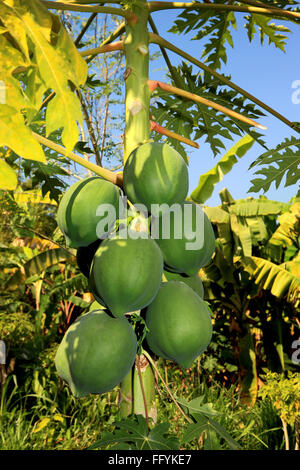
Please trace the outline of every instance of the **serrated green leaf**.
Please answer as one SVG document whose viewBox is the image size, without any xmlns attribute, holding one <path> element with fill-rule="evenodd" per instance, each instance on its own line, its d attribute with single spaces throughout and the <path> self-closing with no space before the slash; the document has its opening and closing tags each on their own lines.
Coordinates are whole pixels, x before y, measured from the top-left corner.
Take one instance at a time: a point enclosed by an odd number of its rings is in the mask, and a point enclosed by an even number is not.
<svg viewBox="0 0 300 470">
<path fill-rule="evenodd" d="M 177 96 L 174 96 L 161 91 L 157 91 L 158 101 L 152 106 L 151 111 L 158 123 L 175 132 L 180 133 L 191 140 L 196 141 L 203 137 L 210 146 L 215 156 L 226 148 L 223 140 L 233 140 L 234 135 L 241 136 L 245 133 L 254 139 L 259 145 L 264 145 L 260 134 L 254 131 L 246 124 L 230 118 L 228 116 L 205 105 L 188 100 L 183 100 Z M 252 104 L 246 103 L 246 99 L 235 91 L 227 90 L 221 81 L 207 74 L 198 73 L 194 75 L 192 67 L 183 62 L 176 70 L 176 77 L 180 84 L 181 88 L 226 107 L 234 110 L 252 119 L 262 115 L 262 113 Z"/>
<path fill-rule="evenodd" d="M 190 197 L 194 202 L 203 203 L 212 195 L 215 184 L 216 184 L 222 180 L 225 174 L 227 174 L 237 162 L 239 158 L 243 157 L 246 153 L 252 146 L 254 142 L 254 139 L 248 135 L 246 135 L 233 146 L 232 146 L 212 169 L 204 174 L 201 175 L 199 181 L 197 188 L 194 189 L 190 196 Z"/>
<path fill-rule="evenodd" d="M 102 438 L 88 447 L 88 450 L 96 449 L 106 447 L 112 444 L 125 443 L 129 444 L 134 442 L 135 449 L 142 450 L 175 450 L 179 448 L 179 443 L 177 438 L 173 436 L 171 437 L 166 437 L 169 427 L 169 423 L 161 423 L 152 428 L 148 433 L 148 431 L 146 419 L 141 415 L 135 415 L 132 417 L 115 423 L 116 429 L 112 432 L 103 433 Z"/>
<path fill-rule="evenodd" d="M 271 19 L 262 15 L 253 14 L 245 16 L 246 22 L 245 27 L 247 30 L 250 43 L 257 32 L 260 36 L 260 41 L 262 46 L 267 36 L 269 44 L 273 44 L 284 52 L 286 43 L 287 36 L 282 34 L 283 31 L 289 33 L 291 32 L 289 28 L 279 25 L 274 24 L 276 23 L 270 23 Z"/>
<path fill-rule="evenodd" d="M 262 175 L 266 178 L 255 178 L 251 181 L 252 185 L 248 192 L 268 191 L 272 183 L 275 183 L 277 189 L 285 176 L 285 187 L 295 184 L 300 180 L 300 139 L 293 137 L 290 138 L 287 138 L 274 149 L 269 150 L 260 155 L 251 165 L 250 168 L 260 165 L 261 169 L 254 173 Z"/>
<path fill-rule="evenodd" d="M 183 434 L 182 438 L 182 442 L 184 443 L 188 443 L 195 439 L 198 439 L 203 432 L 207 430 L 208 426 L 207 425 L 207 420 L 203 418 L 203 422 L 200 421 L 195 423 L 188 424 Z"/>
<path fill-rule="evenodd" d="M 16 189 L 18 183 L 17 176 L 15 172 L 6 162 L 6 161 L 0 158 L 0 189 L 5 190 L 12 190 Z"/>
</svg>

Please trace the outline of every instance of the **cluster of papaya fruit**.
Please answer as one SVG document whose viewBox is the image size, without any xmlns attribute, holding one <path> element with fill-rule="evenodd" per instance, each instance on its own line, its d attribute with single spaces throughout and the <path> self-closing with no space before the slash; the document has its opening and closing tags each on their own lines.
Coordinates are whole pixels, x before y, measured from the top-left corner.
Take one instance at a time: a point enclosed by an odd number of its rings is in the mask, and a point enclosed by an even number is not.
<svg viewBox="0 0 300 470">
<path fill-rule="evenodd" d="M 181 155 L 167 144 L 146 142 L 132 152 L 125 164 L 123 174 L 123 190 L 130 205 L 147 211 L 145 227 L 141 229 L 139 224 L 130 224 L 125 237 L 120 232 L 124 195 L 119 187 L 99 177 L 90 177 L 75 183 L 66 191 L 60 202 L 57 215 L 58 225 L 65 236 L 67 244 L 77 250 L 77 262 L 81 271 L 89 280 L 90 289 L 95 299 L 88 313 L 81 316 L 68 328 L 57 351 L 55 362 L 58 373 L 69 385 L 73 394 L 78 397 L 93 393 L 103 393 L 112 389 L 122 381 L 133 366 L 137 350 L 137 337 L 130 322 L 130 313 L 139 311 L 147 326 L 146 343 L 152 352 L 165 359 L 172 360 L 187 369 L 206 348 L 211 341 L 212 329 L 211 312 L 203 297 L 203 286 L 197 272 L 210 261 L 215 248 L 215 237 L 210 221 L 200 206 L 186 200 L 188 189 L 188 167 Z M 150 234 L 149 220 L 156 222 L 155 237 Z M 167 233 L 163 223 L 168 220 Z"/>
</svg>

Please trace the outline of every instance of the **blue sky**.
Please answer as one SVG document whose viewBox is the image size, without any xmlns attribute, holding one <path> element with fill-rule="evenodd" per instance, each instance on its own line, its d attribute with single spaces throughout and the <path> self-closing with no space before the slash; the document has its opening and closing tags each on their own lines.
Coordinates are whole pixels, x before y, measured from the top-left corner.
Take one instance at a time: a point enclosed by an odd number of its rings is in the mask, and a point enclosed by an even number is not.
<svg viewBox="0 0 300 470">
<path fill-rule="evenodd" d="M 292 103 L 292 95 L 295 91 L 292 87 L 293 82 L 300 79 L 300 62 L 299 58 L 300 26 L 286 21 L 280 22 L 291 29 L 292 33 L 288 37 L 285 54 L 273 45 L 269 45 L 266 39 L 262 47 L 257 34 L 250 44 L 244 26 L 243 13 L 237 13 L 238 23 L 237 31 L 232 31 L 234 43 L 234 48 L 228 47 L 228 63 L 219 71 L 231 75 L 231 80 L 285 116 L 291 121 L 300 121 L 300 104 Z M 244 198 L 251 196 L 256 197 L 262 193 L 248 193 L 254 172 L 248 170 L 250 164 L 262 153 L 262 149 L 257 143 L 252 148 L 215 187 L 213 195 L 205 203 L 214 206 L 220 204 L 219 191 L 225 187 L 229 190 L 235 199 Z M 161 36 L 197 58 L 201 60 L 202 42 L 190 40 L 194 34 L 182 35 L 177 35 L 167 32 L 174 20 L 181 10 L 170 10 L 153 14 L 153 18 Z M 209 146 L 204 143 L 204 137 L 197 142 L 201 145 L 199 150 L 187 148 L 190 159 L 190 193 L 197 185 L 200 174 L 205 172 L 212 168 L 223 154 L 214 158 Z M 274 148 L 287 137 L 299 135 L 273 116 L 267 115 L 259 119 L 260 123 L 268 127 L 264 132 L 266 145 L 270 148 Z M 297 185 L 284 188 L 284 180 L 277 190 L 274 183 L 266 194 L 269 199 L 287 202 L 297 192 Z M 151 64 L 152 71 L 151 78 L 158 79 L 160 73 L 155 70 L 165 66 L 163 61 L 156 61 Z M 168 51 L 169 56 L 174 64 L 181 62 L 181 58 Z M 234 142 L 228 142 L 227 149 L 231 147 Z M 156 46 L 152 46 L 154 51 Z"/>
</svg>

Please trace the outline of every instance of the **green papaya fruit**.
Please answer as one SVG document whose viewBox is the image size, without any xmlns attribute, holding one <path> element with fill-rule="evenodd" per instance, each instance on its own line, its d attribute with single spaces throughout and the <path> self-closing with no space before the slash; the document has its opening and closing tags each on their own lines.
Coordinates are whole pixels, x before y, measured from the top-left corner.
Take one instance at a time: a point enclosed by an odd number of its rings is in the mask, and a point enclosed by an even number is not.
<svg viewBox="0 0 300 470">
<path fill-rule="evenodd" d="M 101 394 L 111 390 L 120 383 L 129 372 L 134 363 L 137 350 L 137 341 L 135 333 L 126 318 L 113 318 L 104 311 L 91 311 L 77 319 L 67 330 L 57 350 L 55 358 L 55 365 L 59 376 L 68 383 L 74 396 L 80 398 L 92 393 Z"/>
<path fill-rule="evenodd" d="M 202 282 L 198 274 L 198 273 L 193 276 L 188 276 L 184 274 L 175 273 L 164 270 L 163 275 L 165 276 L 166 280 L 165 282 L 174 280 L 175 281 L 180 281 L 185 283 L 190 287 L 203 299 L 204 297 L 204 287 Z"/>
<path fill-rule="evenodd" d="M 189 181 L 187 165 L 181 155 L 166 143 L 148 142 L 136 148 L 130 155 L 125 164 L 123 174 L 123 185 L 126 195 L 133 204 L 142 204 L 146 206 L 148 212 L 152 213 L 151 204 L 166 204 L 170 205 L 183 202 L 187 195 L 188 191 Z"/>
<path fill-rule="evenodd" d="M 101 242 L 101 240 L 97 240 L 91 244 L 87 246 L 77 248 L 76 257 L 77 264 L 80 270 L 84 275 L 85 277 L 89 278 L 90 270 L 90 269 L 94 255 L 98 248 Z"/>
<path fill-rule="evenodd" d="M 166 269 L 178 273 L 184 273 L 190 276 L 194 275 L 204 266 L 209 262 L 215 249 L 215 238 L 213 229 L 210 221 L 205 213 L 199 205 L 189 201 L 185 201 L 182 205 L 177 204 L 154 219 L 156 222 L 155 234 L 156 241 L 162 252 Z"/>
<path fill-rule="evenodd" d="M 145 319 L 147 327 L 149 330 L 146 336 L 146 340 L 152 352 L 165 359 L 171 360 L 175 362 L 185 369 L 190 367 L 195 359 L 205 351 L 211 340 L 212 334 L 212 327 L 211 312 L 206 303 L 197 295 L 195 291 L 186 284 L 180 281 L 170 281 L 162 284 L 155 299 L 145 310 Z"/>
<path fill-rule="evenodd" d="M 99 239 L 103 238 L 113 226 L 115 221 L 118 216 L 122 202 L 120 189 L 114 184 L 99 177 L 89 177 L 73 184 L 64 194 L 59 204 L 57 215 L 57 222 L 60 229 L 65 236 L 67 245 L 73 248 L 85 247 Z M 105 204 L 109 204 L 110 211 L 97 215 L 97 210 Z"/>
<path fill-rule="evenodd" d="M 141 309 L 148 305 L 154 298 L 160 286 L 162 277 L 163 265 L 163 259 L 160 250 L 155 241 L 150 238 L 142 238 L 138 232 L 133 235 L 130 230 L 127 239 L 123 239 L 118 236 L 104 240 L 96 252 L 91 266 L 90 287 L 96 300 L 104 303 L 114 316 L 119 316 L 129 312 Z"/>
</svg>

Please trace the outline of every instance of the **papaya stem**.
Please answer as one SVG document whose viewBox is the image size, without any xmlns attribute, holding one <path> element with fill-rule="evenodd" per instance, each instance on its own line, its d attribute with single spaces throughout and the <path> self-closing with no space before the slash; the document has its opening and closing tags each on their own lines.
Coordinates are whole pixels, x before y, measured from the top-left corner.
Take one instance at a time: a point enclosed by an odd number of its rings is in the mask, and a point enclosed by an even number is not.
<svg viewBox="0 0 300 470">
<path fill-rule="evenodd" d="M 148 80 L 148 83 L 150 91 L 154 91 L 158 87 L 167 92 L 173 94 L 178 95 L 191 100 L 212 108 L 225 114 L 226 114 L 234 119 L 237 119 L 245 123 L 250 126 L 254 126 L 260 129 L 264 130 L 268 129 L 266 127 L 236 112 L 205 98 L 201 97 L 197 95 L 165 83 L 158 81 Z"/>
<path fill-rule="evenodd" d="M 289 20 L 300 19 L 300 13 L 282 9 L 270 7 L 267 8 L 259 6 L 248 6 L 223 4 L 190 2 L 191 3 L 177 2 L 158 2 L 154 1 L 148 3 L 148 7 L 150 12 L 160 11 L 167 9 L 173 9 L 212 10 L 215 12 L 224 12 L 228 11 L 239 12 L 243 12 L 251 14 L 259 14 L 274 17 L 279 17 L 283 19 Z"/>
<path fill-rule="evenodd" d="M 172 400 L 175 404 L 178 409 L 185 419 L 190 423 L 194 422 L 186 415 L 173 395 L 165 381 L 159 371 L 155 363 L 149 354 L 143 349 L 142 353 L 143 353 L 153 367 L 160 379 L 164 385 Z"/>
<path fill-rule="evenodd" d="M 166 48 L 179 55 L 208 73 L 217 78 L 221 81 L 226 85 L 240 93 L 247 98 L 277 118 L 297 132 L 300 132 L 300 129 L 292 122 L 262 101 L 257 98 L 240 87 L 225 77 L 184 51 L 174 45 L 155 33 L 149 33 L 149 42 L 156 44 L 162 47 Z"/>
<path fill-rule="evenodd" d="M 123 40 L 104 45 L 100 45 L 99 47 L 90 49 L 84 51 L 80 51 L 79 53 L 82 57 L 89 56 L 93 55 L 93 56 L 97 55 L 101 53 L 111 52 L 116 51 L 120 51 L 124 49 Z"/>
<path fill-rule="evenodd" d="M 119 0 L 81 0 L 65 0 L 64 4 L 65 3 L 78 4 L 99 4 L 111 3 L 114 4 L 119 4 L 122 2 Z"/>
<path fill-rule="evenodd" d="M 148 413 L 147 404 L 144 387 L 141 373 L 140 360 L 140 356 L 137 356 L 136 360 L 136 364 L 138 373 L 139 381 L 141 389 L 144 405 L 145 415 L 148 432 L 149 432 L 150 428 L 149 427 L 149 418 Z"/>
<path fill-rule="evenodd" d="M 132 6 L 133 12 L 138 18 L 138 22 L 134 24 L 126 23 L 126 35 L 124 45 L 126 65 L 125 80 L 125 122 L 124 143 L 123 150 L 125 163 L 131 152 L 138 146 L 149 139 L 150 130 L 149 125 L 150 91 L 147 84 L 149 73 L 149 59 L 148 42 L 149 38 L 147 25 L 149 13 L 146 0 L 142 0 Z"/>
<path fill-rule="evenodd" d="M 52 9 L 61 10 L 73 11 L 97 13 L 103 13 L 117 15 L 124 17 L 128 22 L 133 23 L 137 21 L 137 17 L 131 11 L 120 8 L 102 6 L 84 5 L 73 3 L 58 2 L 56 1 L 41 0 L 41 3 L 48 8 Z"/>
<path fill-rule="evenodd" d="M 74 42 L 75 45 L 78 45 L 83 37 L 85 33 L 95 18 L 96 18 L 97 14 L 98 13 L 92 13 L 88 19 L 86 23 L 79 34 Z"/>
<path fill-rule="evenodd" d="M 123 180 L 122 174 L 117 173 L 113 173 L 113 172 L 109 170 L 99 166 L 89 161 L 70 151 L 68 151 L 62 146 L 53 142 L 50 140 L 33 132 L 32 133 L 37 141 L 49 148 L 65 156 L 73 161 L 90 170 L 96 174 L 102 177 L 106 180 L 111 182 L 116 185 L 122 188 Z"/>
<path fill-rule="evenodd" d="M 199 144 L 195 142 L 178 134 L 173 132 L 162 126 L 152 120 L 150 120 L 150 130 L 154 130 L 156 132 L 171 138 L 173 138 L 179 141 L 191 146 L 195 148 L 199 148 Z"/>
</svg>

